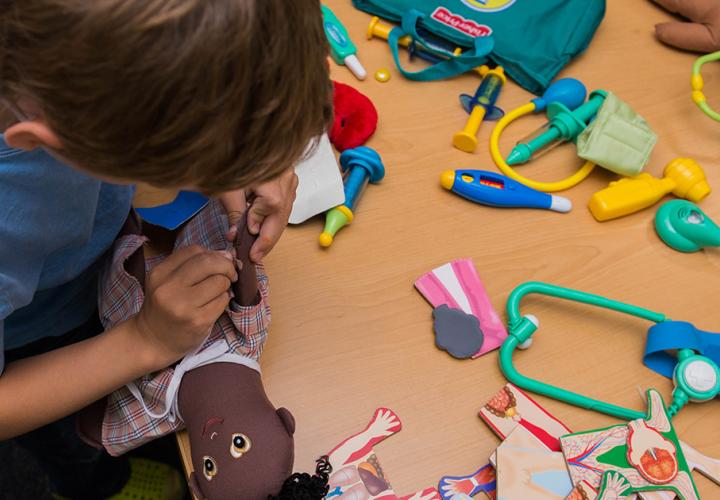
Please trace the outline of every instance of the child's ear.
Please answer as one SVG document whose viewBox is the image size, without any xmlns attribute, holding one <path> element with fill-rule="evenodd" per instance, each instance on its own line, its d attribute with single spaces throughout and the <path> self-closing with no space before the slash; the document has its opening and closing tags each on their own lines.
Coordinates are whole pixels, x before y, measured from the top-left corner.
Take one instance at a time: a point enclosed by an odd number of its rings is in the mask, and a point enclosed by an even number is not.
<svg viewBox="0 0 720 500">
<path fill-rule="evenodd" d="M 11 125 L 4 133 L 6 143 L 11 147 L 31 151 L 39 147 L 47 147 L 51 149 L 62 150 L 62 143 L 58 137 L 45 122 L 38 120 L 24 121 Z"/>
<path fill-rule="evenodd" d="M 191 472 L 188 481 L 188 485 L 195 499 L 200 500 L 205 500 L 204 495 L 200 489 L 197 479 L 197 476 L 195 472 Z"/>
<path fill-rule="evenodd" d="M 295 420 L 293 416 L 290 411 L 285 408 L 280 408 L 276 410 L 276 411 L 283 423 L 290 436 L 293 436 L 295 431 Z"/>
</svg>

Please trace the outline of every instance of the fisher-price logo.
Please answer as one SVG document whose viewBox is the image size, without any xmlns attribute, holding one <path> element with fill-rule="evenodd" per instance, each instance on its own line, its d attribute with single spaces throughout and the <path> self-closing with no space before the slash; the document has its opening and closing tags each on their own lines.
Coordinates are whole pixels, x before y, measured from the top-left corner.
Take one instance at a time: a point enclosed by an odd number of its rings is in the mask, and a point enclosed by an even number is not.
<svg viewBox="0 0 720 500">
<path fill-rule="evenodd" d="M 514 4 L 517 0 L 461 0 L 464 4 L 473 9 L 485 12 L 494 12 L 503 10 L 509 7 Z"/>
<path fill-rule="evenodd" d="M 479 24 L 471 20 L 466 19 L 459 15 L 453 13 L 442 7 L 438 7 L 432 14 L 432 18 L 455 29 L 472 37 L 483 37 L 492 35 L 492 30 L 489 26 Z"/>
</svg>

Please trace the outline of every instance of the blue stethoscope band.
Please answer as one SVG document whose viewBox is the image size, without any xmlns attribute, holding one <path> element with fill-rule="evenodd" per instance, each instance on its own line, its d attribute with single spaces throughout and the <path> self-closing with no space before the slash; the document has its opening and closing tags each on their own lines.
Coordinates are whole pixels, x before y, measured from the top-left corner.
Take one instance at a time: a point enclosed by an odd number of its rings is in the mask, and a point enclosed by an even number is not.
<svg viewBox="0 0 720 500">
<path fill-rule="evenodd" d="M 676 357 L 667 351 L 683 349 L 690 349 L 713 360 L 716 364 L 720 364 L 720 334 L 699 330 L 689 322 L 675 321 L 664 321 L 649 328 L 643 362 L 650 369 L 668 378 L 672 378 L 677 361 Z"/>
</svg>

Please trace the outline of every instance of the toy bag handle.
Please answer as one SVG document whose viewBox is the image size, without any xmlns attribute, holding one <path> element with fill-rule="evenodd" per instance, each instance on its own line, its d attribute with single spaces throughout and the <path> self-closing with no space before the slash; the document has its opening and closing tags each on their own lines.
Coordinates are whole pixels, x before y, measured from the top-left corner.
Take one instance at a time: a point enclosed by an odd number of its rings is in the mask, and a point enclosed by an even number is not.
<svg viewBox="0 0 720 500">
<path fill-rule="evenodd" d="M 388 38 L 388 42 L 396 65 L 401 74 L 408 79 L 418 81 L 430 81 L 443 79 L 459 75 L 482 65 L 487 61 L 487 57 L 492 51 L 494 47 L 494 40 L 491 36 L 473 38 L 473 48 L 459 55 L 455 55 L 434 48 L 433 44 L 425 40 L 417 31 L 418 22 L 423 18 L 424 14 L 412 8 L 402 16 L 401 27 L 397 27 L 391 30 Z M 449 58 L 448 60 L 440 62 L 422 70 L 415 72 L 408 71 L 401 65 L 399 50 L 399 39 L 407 35 L 411 36 L 414 42 L 421 44 L 425 49 Z"/>
</svg>

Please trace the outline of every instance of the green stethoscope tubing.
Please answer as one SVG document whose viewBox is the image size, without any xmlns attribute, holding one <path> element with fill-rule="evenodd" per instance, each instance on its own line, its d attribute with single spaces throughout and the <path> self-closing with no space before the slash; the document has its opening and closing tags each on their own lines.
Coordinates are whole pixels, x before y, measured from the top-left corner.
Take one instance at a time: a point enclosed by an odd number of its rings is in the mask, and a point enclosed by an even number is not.
<svg viewBox="0 0 720 500">
<path fill-rule="evenodd" d="M 692 99 L 704 113 L 713 120 L 720 121 L 720 114 L 712 109 L 708 104 L 705 96 L 703 92 L 704 83 L 701 74 L 701 69 L 704 64 L 715 61 L 720 60 L 720 51 L 702 56 L 695 61 L 692 68 L 692 74 L 691 85 L 693 90 Z"/>
<path fill-rule="evenodd" d="M 516 348 L 529 339 L 537 328 L 533 322 L 520 314 L 520 303 L 525 296 L 532 294 L 545 295 L 604 308 L 659 323 L 668 320 L 664 314 L 592 294 L 539 282 L 527 282 L 516 287 L 511 293 L 507 302 L 507 311 L 509 319 L 509 335 L 500 348 L 499 358 L 501 369 L 509 381 L 518 386 L 527 390 L 583 408 L 603 413 L 626 420 L 644 419 L 647 413 L 621 407 L 601 401 L 524 376 L 516 370 L 512 362 L 512 356 Z"/>
</svg>

